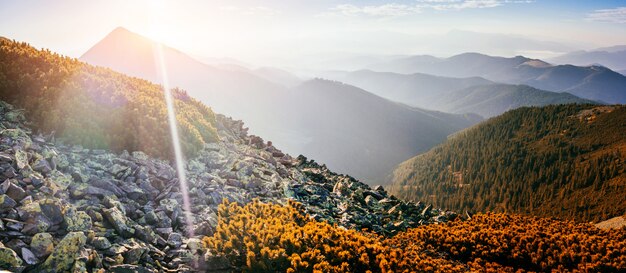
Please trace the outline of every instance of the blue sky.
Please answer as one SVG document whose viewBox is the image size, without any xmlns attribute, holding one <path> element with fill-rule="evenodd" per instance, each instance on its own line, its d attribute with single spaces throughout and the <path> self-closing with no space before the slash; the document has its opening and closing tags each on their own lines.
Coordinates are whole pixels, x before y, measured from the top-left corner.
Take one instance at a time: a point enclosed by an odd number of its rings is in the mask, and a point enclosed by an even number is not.
<svg viewBox="0 0 626 273">
<path fill-rule="evenodd" d="M 571 50 L 626 44 L 626 1 L 474 0 L 437 0 L 359 1 L 349 0 L 281 1 L 224 0 L 206 1 L 121 1 L 37 1 L 33 0 L 11 1 L 0 0 L 0 35 L 77 57 L 118 25 L 163 42 L 198 57 L 230 57 L 257 64 L 297 65 L 299 61 L 346 55 L 374 55 L 429 54 L 448 56 L 468 50 L 497 55 L 523 54 L 538 57 L 547 57 Z"/>
</svg>

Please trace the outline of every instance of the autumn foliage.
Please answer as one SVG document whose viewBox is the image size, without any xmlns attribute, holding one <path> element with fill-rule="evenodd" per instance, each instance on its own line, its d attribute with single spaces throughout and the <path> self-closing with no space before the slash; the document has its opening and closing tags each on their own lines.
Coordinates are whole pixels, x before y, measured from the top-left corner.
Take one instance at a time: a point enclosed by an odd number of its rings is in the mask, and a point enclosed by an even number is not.
<svg viewBox="0 0 626 273">
<path fill-rule="evenodd" d="M 219 206 L 219 221 L 216 232 L 202 241 L 212 254 L 225 255 L 234 266 L 245 272 L 514 272 L 540 271 L 585 272 L 614 272 L 626 270 L 626 229 L 614 230 L 599 230 L 592 225 L 542 218 L 503 214 L 487 214 L 475 215 L 471 220 L 424 226 L 406 231 L 389 238 L 366 232 L 351 230 L 310 219 L 304 215 L 300 204 L 291 201 L 287 206 L 261 203 L 256 201 L 244 206 L 226 202 Z"/>
</svg>

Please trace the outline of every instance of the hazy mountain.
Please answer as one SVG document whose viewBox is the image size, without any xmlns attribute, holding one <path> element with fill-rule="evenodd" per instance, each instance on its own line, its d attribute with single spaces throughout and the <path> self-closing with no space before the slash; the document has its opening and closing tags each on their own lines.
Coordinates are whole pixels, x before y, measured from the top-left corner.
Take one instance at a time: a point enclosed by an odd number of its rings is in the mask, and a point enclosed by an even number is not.
<svg viewBox="0 0 626 273">
<path fill-rule="evenodd" d="M 582 221 L 597 221 L 623 215 L 626 205 L 626 170 L 624 166 L 626 141 L 622 133 L 626 130 L 626 106 L 566 105 L 541 107 L 521 108 L 491 119 L 455 135 L 444 143 L 399 165 L 391 178 L 394 185 L 392 192 L 400 197 L 431 202 L 448 209 L 479 211 L 503 211 L 564 218 Z"/>
<path fill-rule="evenodd" d="M 391 100 L 414 106 L 441 111 L 455 113 L 475 113 L 487 117 L 498 115 L 509 110 L 524 106 L 541 106 L 551 104 L 580 103 L 589 103 L 593 101 L 581 99 L 568 93 L 559 93 L 540 90 L 524 85 L 496 84 L 480 77 L 466 78 L 454 78 L 428 75 L 419 73 L 411 74 L 401 74 L 389 72 L 377 72 L 365 70 L 340 74 L 334 72 L 334 78 L 346 83 L 354 85 Z"/>
<path fill-rule="evenodd" d="M 190 95 L 203 101 L 217 112 L 246 120 L 255 133 L 267 135 L 275 130 L 268 117 L 270 113 L 269 109 L 276 107 L 277 103 L 274 99 L 284 95 L 286 88 L 256 75 L 245 67 L 233 64 L 208 65 L 198 61 L 186 54 L 175 49 L 162 45 L 163 59 L 170 87 L 178 86 L 187 90 Z M 158 83 L 162 83 L 156 61 L 158 57 L 155 42 L 142 36 L 120 27 L 114 30 L 85 53 L 79 60 L 92 64 L 107 67 L 126 74 L 146 79 Z"/>
<path fill-rule="evenodd" d="M 495 84 L 474 86 L 453 92 L 447 96 L 443 96 L 437 101 L 433 102 L 434 105 L 438 105 L 438 110 L 454 113 L 475 113 L 485 117 L 492 117 L 517 108 L 525 106 L 539 106 L 574 103 L 595 103 L 594 101 L 583 99 L 568 93 L 559 93 L 541 90 L 525 85 Z"/>
<path fill-rule="evenodd" d="M 342 172 L 353 174 L 370 182 L 379 181 L 397 164 L 418 152 L 424 151 L 443 140 L 448 134 L 468 126 L 477 121 L 477 117 L 466 118 L 459 116 L 415 109 L 386 100 L 354 87 L 337 83 L 327 83 L 323 81 L 312 81 L 287 90 L 283 85 L 296 85 L 299 79 L 287 72 L 271 68 L 253 70 L 234 64 L 213 66 L 204 64 L 175 49 L 162 46 L 163 57 L 171 87 L 180 86 L 187 90 L 190 95 L 203 101 L 217 112 L 244 119 L 254 133 L 271 140 L 277 146 L 292 154 L 304 154 Z M 154 42 L 119 27 L 80 58 L 91 63 L 109 67 L 132 75 L 159 81 L 153 53 Z"/>
<path fill-rule="evenodd" d="M 614 70 L 622 70 L 626 69 L 626 46 L 615 46 L 613 47 L 596 49 L 589 51 L 577 51 L 568 53 L 564 55 L 549 59 L 552 63 L 565 64 L 581 65 L 583 66 L 600 64 Z"/>
<path fill-rule="evenodd" d="M 291 113 L 289 117 L 292 131 L 296 134 L 300 134 L 303 140 L 301 152 L 314 159 L 318 159 L 341 172 L 348 172 L 356 177 L 364 178 L 368 181 L 379 181 L 397 164 L 419 152 L 423 152 L 444 140 L 450 134 L 477 122 L 480 118 L 476 116 L 456 115 L 414 108 L 384 99 L 356 87 L 338 82 L 317 79 L 305 82 L 292 90 Z"/>
<path fill-rule="evenodd" d="M 270 67 L 264 67 L 253 70 L 254 74 L 267 80 L 287 87 L 292 87 L 297 85 L 303 82 L 299 77 L 287 71 L 281 69 Z"/>
<path fill-rule="evenodd" d="M 618 71 L 620 74 L 625 75 L 626 75 L 626 69 L 624 70 Z"/>
<path fill-rule="evenodd" d="M 412 62 L 410 58 L 402 58 L 392 61 L 369 66 L 374 70 L 408 74 L 415 73 L 424 73 L 452 77 L 481 77 L 498 82 L 514 84 L 526 84 L 539 89 L 558 92 L 567 92 L 583 98 L 602 101 L 610 103 L 626 103 L 626 77 L 607 68 L 596 66 L 582 67 L 570 65 L 552 65 L 543 61 L 519 56 L 510 58 L 489 56 L 476 53 L 466 53 L 432 62 L 424 62 L 424 56 Z"/>
<path fill-rule="evenodd" d="M 457 90 L 472 86 L 488 84 L 493 82 L 478 77 L 468 78 L 454 78 L 428 75 L 419 73 L 411 74 L 402 74 L 387 72 L 376 72 L 369 70 L 363 70 L 359 71 L 342 73 L 335 73 L 329 77 L 362 88 L 368 91 L 385 98 L 413 106 L 424 108 L 439 110 L 439 108 L 432 105 L 432 102 Z"/>
</svg>

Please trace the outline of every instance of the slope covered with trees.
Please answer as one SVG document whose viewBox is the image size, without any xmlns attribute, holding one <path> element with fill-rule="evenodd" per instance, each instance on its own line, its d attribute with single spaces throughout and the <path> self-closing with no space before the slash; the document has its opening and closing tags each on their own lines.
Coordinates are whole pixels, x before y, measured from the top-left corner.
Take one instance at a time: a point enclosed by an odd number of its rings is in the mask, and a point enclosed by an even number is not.
<svg viewBox="0 0 626 273">
<path fill-rule="evenodd" d="M 444 143 L 399 165 L 391 176 L 392 192 L 402 198 L 432 202 L 441 207 L 457 210 L 514 212 L 587 221 L 598 221 L 625 214 L 626 210 L 626 136 L 626 106 L 562 105 L 539 108 L 522 108 L 511 111 L 459 133 Z"/>
<path fill-rule="evenodd" d="M 140 150 L 152 155 L 166 157 L 172 152 L 164 94 L 162 87 L 141 79 L 129 77 L 105 68 L 91 66 L 74 59 L 62 56 L 47 50 L 38 50 L 27 44 L 2 38 L 0 42 L 0 99 L 4 100 L 24 109 L 34 128 L 44 133 L 55 132 L 55 136 L 74 144 L 79 144 L 92 148 L 108 148 L 118 151 L 124 150 L 133 151 Z M 217 140 L 217 135 L 214 127 L 215 119 L 213 111 L 190 97 L 183 90 L 174 90 L 175 106 L 184 150 L 188 155 L 200 149 L 205 143 Z"/>
</svg>

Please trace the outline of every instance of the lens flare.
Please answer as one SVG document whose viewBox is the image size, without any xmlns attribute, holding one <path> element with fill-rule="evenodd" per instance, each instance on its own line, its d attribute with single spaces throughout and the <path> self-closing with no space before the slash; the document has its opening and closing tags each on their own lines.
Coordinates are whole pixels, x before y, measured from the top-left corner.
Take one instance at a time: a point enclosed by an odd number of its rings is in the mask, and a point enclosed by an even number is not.
<svg viewBox="0 0 626 273">
<path fill-rule="evenodd" d="M 189 193 L 186 177 L 184 159 L 180 143 L 180 139 L 178 131 L 174 101 L 169 85 L 162 46 L 159 42 L 154 45 L 154 52 L 160 78 L 163 86 L 164 92 L 168 115 L 168 119 L 174 151 L 176 168 L 181 193 L 183 197 L 183 206 L 188 236 L 189 237 L 193 237 L 193 223 Z"/>
</svg>

